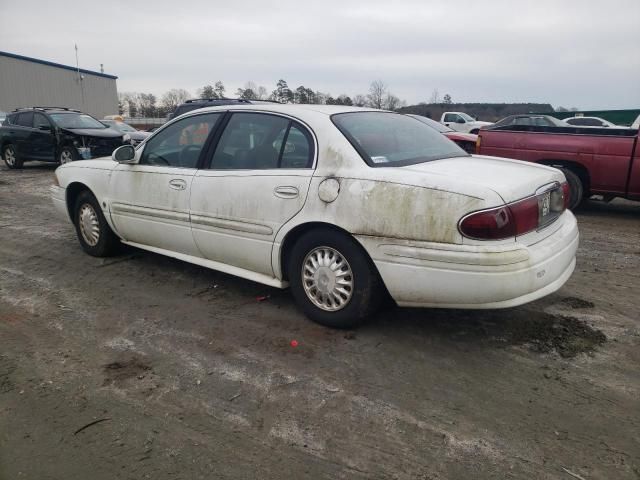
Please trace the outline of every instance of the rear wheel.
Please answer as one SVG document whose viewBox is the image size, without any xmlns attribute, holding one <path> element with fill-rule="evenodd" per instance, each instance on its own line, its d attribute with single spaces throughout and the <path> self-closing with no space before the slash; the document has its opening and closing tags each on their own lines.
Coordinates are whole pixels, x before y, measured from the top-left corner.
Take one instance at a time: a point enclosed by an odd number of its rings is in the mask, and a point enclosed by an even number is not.
<svg viewBox="0 0 640 480">
<path fill-rule="evenodd" d="M 309 231 L 300 237 L 293 247 L 288 267 L 288 272 L 292 294 L 298 305 L 309 318 L 318 323 L 335 328 L 352 328 L 361 323 L 379 307 L 382 297 L 382 283 L 375 267 L 360 245 L 352 238 L 345 234 L 327 229 Z"/>
<path fill-rule="evenodd" d="M 4 147 L 2 152 L 4 161 L 8 168 L 13 169 L 19 169 L 23 167 L 23 162 L 18 156 L 15 146 L 13 144 L 9 144 Z"/>
<path fill-rule="evenodd" d="M 104 216 L 97 200 L 91 192 L 85 190 L 79 195 L 75 205 L 74 216 L 74 222 L 78 239 L 84 251 L 90 255 L 98 257 L 104 257 L 112 255 L 116 250 L 119 243 L 118 237 L 113 233 Z"/>
<path fill-rule="evenodd" d="M 580 177 L 575 173 L 569 169 L 565 168 L 561 168 L 561 169 L 565 176 L 569 185 L 570 191 L 570 198 L 569 209 L 573 210 L 577 208 L 584 199 L 584 188 L 583 183 Z"/>
</svg>

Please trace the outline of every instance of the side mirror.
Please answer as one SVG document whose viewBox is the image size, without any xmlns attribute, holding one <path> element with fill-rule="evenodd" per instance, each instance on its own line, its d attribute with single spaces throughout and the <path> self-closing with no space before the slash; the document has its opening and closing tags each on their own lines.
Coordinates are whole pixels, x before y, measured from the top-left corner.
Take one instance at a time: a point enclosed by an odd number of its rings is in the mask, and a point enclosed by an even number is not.
<svg viewBox="0 0 640 480">
<path fill-rule="evenodd" d="M 43 131 L 51 131 L 51 126 L 49 125 L 40 125 L 38 128 Z"/>
<path fill-rule="evenodd" d="M 129 145 L 122 145 L 115 150 L 112 154 L 112 159 L 119 163 L 134 163 L 133 161 L 135 158 L 135 150 L 133 146 Z"/>
<path fill-rule="evenodd" d="M 464 119 L 460 118 L 459 117 L 456 121 L 456 123 L 462 124 L 466 123 Z"/>
</svg>

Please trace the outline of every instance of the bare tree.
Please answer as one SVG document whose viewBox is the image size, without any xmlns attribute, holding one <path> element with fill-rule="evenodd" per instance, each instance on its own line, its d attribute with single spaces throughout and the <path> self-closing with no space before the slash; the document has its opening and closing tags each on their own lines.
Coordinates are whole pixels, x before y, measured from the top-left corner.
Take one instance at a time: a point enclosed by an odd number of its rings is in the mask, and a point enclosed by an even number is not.
<svg viewBox="0 0 640 480">
<path fill-rule="evenodd" d="M 171 89 L 162 96 L 161 105 L 168 111 L 173 111 L 179 105 L 184 102 L 190 97 L 190 93 L 183 89 Z"/>
<path fill-rule="evenodd" d="M 252 99 L 259 100 L 265 100 L 269 97 L 267 89 L 263 86 L 258 86 L 254 81 L 249 81 L 245 83 L 244 88 L 237 88 L 236 95 L 240 98 Z"/>
<path fill-rule="evenodd" d="M 385 109 L 390 110 L 394 110 L 398 109 L 401 105 L 402 101 L 396 96 L 391 93 L 387 93 L 384 99 L 384 103 L 383 105 Z"/>
<path fill-rule="evenodd" d="M 363 107 L 367 105 L 367 100 L 366 96 L 361 94 L 358 94 L 353 97 L 352 101 L 354 106 L 361 107 Z"/>
<path fill-rule="evenodd" d="M 388 90 L 384 82 L 380 80 L 376 80 L 371 83 L 367 97 L 369 106 L 378 109 L 382 109 L 384 105 L 384 100 Z"/>
<path fill-rule="evenodd" d="M 434 89 L 430 98 L 429 103 L 434 104 L 438 104 L 442 103 L 442 100 L 439 93 L 438 89 Z"/>
<path fill-rule="evenodd" d="M 225 94 L 225 90 L 226 90 L 222 81 L 218 80 L 215 84 L 214 89 L 214 91 L 217 96 L 216 98 L 224 98 Z"/>
</svg>

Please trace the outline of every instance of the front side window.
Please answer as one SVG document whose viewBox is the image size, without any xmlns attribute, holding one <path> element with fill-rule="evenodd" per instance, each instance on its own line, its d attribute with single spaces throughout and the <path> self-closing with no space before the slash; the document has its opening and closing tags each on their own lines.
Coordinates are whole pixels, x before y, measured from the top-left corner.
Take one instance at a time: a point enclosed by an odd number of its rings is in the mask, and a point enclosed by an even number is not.
<svg viewBox="0 0 640 480">
<path fill-rule="evenodd" d="M 39 113 L 35 113 L 34 116 L 33 126 L 38 129 L 42 127 L 46 127 L 50 128 L 51 127 L 50 123 L 46 117 L 43 114 Z"/>
<path fill-rule="evenodd" d="M 606 126 L 603 122 L 597 119 L 593 118 L 586 118 L 588 119 L 584 119 L 584 121 L 583 125 L 587 126 L 591 126 L 602 127 Z"/>
<path fill-rule="evenodd" d="M 223 112 L 190 116 L 177 121 L 164 128 L 151 138 L 147 142 L 140 160 L 140 164 L 186 168 L 196 168 L 200 154 L 208 137 L 223 114 Z"/>
<path fill-rule="evenodd" d="M 306 130 L 288 119 L 283 117 L 268 114 L 252 113 L 234 113 L 228 123 L 220 139 L 211 163 L 211 169 L 260 170 L 282 168 L 310 168 L 312 161 L 313 150 L 310 136 Z"/>
<path fill-rule="evenodd" d="M 531 118 L 527 117 L 517 117 L 514 123 L 516 125 L 522 125 L 527 126 L 532 125 L 532 123 Z"/>
<path fill-rule="evenodd" d="M 390 166 L 400 166 L 426 162 L 446 158 L 469 156 L 466 152 L 434 129 L 421 122 L 400 114 L 381 112 L 354 112 L 352 113 L 334 114 L 331 118 L 333 122 L 349 141 L 368 164 L 373 167 Z"/>
</svg>

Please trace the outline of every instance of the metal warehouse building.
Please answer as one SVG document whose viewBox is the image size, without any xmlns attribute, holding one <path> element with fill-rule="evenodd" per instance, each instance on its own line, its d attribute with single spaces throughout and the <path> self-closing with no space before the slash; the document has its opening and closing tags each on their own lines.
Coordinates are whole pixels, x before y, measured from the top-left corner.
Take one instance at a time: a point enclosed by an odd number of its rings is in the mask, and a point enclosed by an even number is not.
<svg viewBox="0 0 640 480">
<path fill-rule="evenodd" d="M 98 118 L 118 113 L 118 104 L 116 76 L 101 73 L 0 51 L 0 111 L 11 112 L 14 108 L 37 106 L 51 106 L 73 108 L 90 114 Z"/>
</svg>

